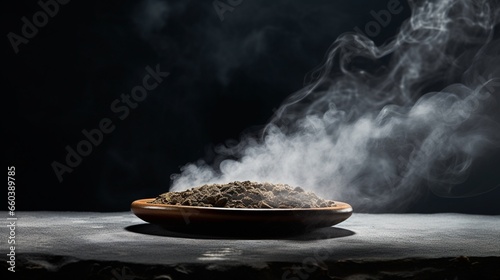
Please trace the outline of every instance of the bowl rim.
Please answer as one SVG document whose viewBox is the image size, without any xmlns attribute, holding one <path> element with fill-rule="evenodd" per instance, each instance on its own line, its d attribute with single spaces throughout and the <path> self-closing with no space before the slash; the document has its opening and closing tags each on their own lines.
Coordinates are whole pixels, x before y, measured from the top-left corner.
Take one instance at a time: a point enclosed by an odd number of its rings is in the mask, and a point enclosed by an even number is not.
<svg viewBox="0 0 500 280">
<path fill-rule="evenodd" d="M 137 208 L 161 210 L 182 209 L 188 210 L 190 209 L 194 210 L 209 211 L 229 211 L 233 212 L 238 211 L 243 211 L 247 212 L 249 211 L 268 212 L 305 211 L 334 211 L 340 213 L 349 213 L 353 212 L 352 206 L 347 203 L 338 201 L 334 201 L 337 206 L 329 207 L 303 208 L 237 208 L 215 207 L 196 206 L 176 205 L 163 204 L 153 203 L 149 203 L 155 200 L 155 198 L 142 198 L 144 199 L 139 199 L 132 202 L 131 207 L 132 209 Z"/>
</svg>

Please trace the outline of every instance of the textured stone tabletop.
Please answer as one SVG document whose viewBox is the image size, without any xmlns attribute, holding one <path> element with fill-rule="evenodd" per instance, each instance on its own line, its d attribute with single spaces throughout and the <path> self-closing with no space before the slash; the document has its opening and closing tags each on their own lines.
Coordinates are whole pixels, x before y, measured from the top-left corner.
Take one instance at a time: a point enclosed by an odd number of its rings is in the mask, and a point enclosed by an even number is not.
<svg viewBox="0 0 500 280">
<path fill-rule="evenodd" d="M 147 279 L 291 279 L 295 280 L 320 279 L 500 279 L 500 243 L 498 238 L 500 230 L 500 216 L 486 216 L 455 214 L 354 214 L 349 219 L 334 227 L 325 228 L 308 233 L 283 237 L 248 237 L 242 238 L 199 235 L 172 232 L 144 222 L 129 212 L 114 213 L 62 212 L 18 212 L 15 231 L 16 246 L 15 275 L 8 270 L 9 262 L 3 262 L 0 273 L 0 279 L 48 279 L 103 279 L 124 280 Z M 10 233 L 9 226 L 3 226 L 0 230 L 6 241 Z M 7 242 L 3 242 L 4 252 L 9 250 Z"/>
<path fill-rule="evenodd" d="M 481 257 L 500 257 L 500 216 L 486 216 L 455 214 L 355 214 L 344 222 L 334 227 L 321 229 L 310 233 L 280 238 L 247 238 L 243 239 L 192 235 L 169 232 L 150 224 L 144 222 L 129 212 L 117 213 L 53 212 L 18 212 L 16 235 L 16 255 L 44 255 L 67 256 L 82 260 L 115 261 L 130 263 L 159 264 L 194 263 L 233 263 L 258 264 L 270 262 L 301 262 L 308 257 L 328 261 L 366 259 L 385 260 L 412 258 L 436 258 L 466 256 Z M 2 227 L 2 236 L 8 236 L 8 227 Z"/>
</svg>

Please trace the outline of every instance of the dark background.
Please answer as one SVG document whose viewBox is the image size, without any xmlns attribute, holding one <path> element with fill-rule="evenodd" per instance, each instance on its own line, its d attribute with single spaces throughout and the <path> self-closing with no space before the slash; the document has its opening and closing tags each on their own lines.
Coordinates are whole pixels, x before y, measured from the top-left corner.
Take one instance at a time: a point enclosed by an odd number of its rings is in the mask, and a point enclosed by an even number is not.
<svg viewBox="0 0 500 280">
<path fill-rule="evenodd" d="M 16 167 L 16 210 L 127 211 L 132 200 L 156 195 L 169 189 L 171 174 L 179 172 L 182 165 L 199 159 L 212 160 L 214 147 L 231 139 L 238 139 L 242 133 L 256 133 L 270 118 L 286 97 L 304 86 L 304 77 L 321 64 L 329 47 L 340 34 L 362 28 L 373 19 L 369 12 L 387 8 L 387 1 L 283 1 L 245 0 L 231 12 L 225 12 L 221 21 L 211 1 L 175 1 L 145 0 L 141 1 L 72 1 L 59 7 L 58 13 L 27 43 L 20 45 L 16 55 L 6 35 L 10 32 L 21 34 L 23 15 L 31 20 L 34 13 L 42 9 L 35 0 L 4 3 L 2 26 L 4 30 L 4 57 L 2 66 L 4 109 L 3 126 L 5 165 Z M 500 214 L 500 189 L 474 197 L 448 199 L 435 196 L 429 191 L 407 211 L 414 212 L 454 212 Z M 72 172 L 63 174 L 63 181 L 59 182 L 51 166 L 53 160 L 64 164 L 67 144 L 74 148 L 84 137 L 81 131 L 95 129 L 102 118 L 111 118 L 116 127 Z M 122 121 L 110 109 L 111 103 L 123 93 L 129 94 L 134 86 L 142 84 L 146 66 L 157 66 L 171 74 Z M 499 185 L 499 158 L 497 153 L 478 161 L 465 185 Z M 411 11 L 405 1 L 401 1 L 404 8 L 373 40 L 379 45 L 396 33 L 402 21 L 409 17 Z"/>
</svg>

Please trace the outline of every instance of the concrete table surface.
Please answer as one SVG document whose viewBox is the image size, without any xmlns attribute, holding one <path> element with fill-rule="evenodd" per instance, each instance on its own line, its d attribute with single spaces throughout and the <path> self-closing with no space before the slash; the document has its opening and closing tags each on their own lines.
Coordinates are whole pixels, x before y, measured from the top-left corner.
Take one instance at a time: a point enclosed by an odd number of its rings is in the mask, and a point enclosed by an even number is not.
<svg viewBox="0 0 500 280">
<path fill-rule="evenodd" d="M 186 263 L 195 264 L 239 264 L 259 266 L 274 262 L 287 263 L 302 263 L 309 261 L 329 262 L 347 260 L 373 260 L 378 261 L 417 258 L 452 258 L 461 256 L 474 257 L 500 257 L 500 216 L 489 216 L 454 214 L 362 214 L 354 213 L 349 219 L 334 227 L 321 229 L 308 233 L 280 238 L 253 238 L 215 237 L 171 232 L 144 222 L 129 212 L 112 213 L 64 212 L 18 212 L 16 224 L 16 253 L 19 258 L 34 256 L 65 256 L 80 260 L 112 261 L 125 263 L 171 265 Z M 5 225 L 1 230 L 1 235 L 7 237 L 9 233 Z"/>
</svg>

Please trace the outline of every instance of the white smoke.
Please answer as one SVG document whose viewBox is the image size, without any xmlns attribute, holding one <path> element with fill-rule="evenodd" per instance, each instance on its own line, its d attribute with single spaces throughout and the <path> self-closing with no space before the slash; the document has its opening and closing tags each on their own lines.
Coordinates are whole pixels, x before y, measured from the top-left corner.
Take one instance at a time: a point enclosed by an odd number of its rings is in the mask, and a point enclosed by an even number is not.
<svg viewBox="0 0 500 280">
<path fill-rule="evenodd" d="M 494 40 L 494 28 L 498 21 L 499 8 L 490 1 L 447 0 L 443 1 L 411 3 L 412 15 L 401 27 L 399 34 L 395 38 L 381 46 L 376 46 L 370 39 L 358 34 L 348 33 L 341 35 L 332 46 L 324 64 L 312 76 L 310 84 L 287 99 L 264 130 L 261 139 L 245 138 L 235 145 L 218 147 L 219 163 L 214 166 L 201 162 L 184 166 L 181 174 L 172 175 L 173 183 L 171 190 L 177 191 L 202 184 L 240 180 L 279 182 L 303 187 L 327 198 L 349 202 L 362 211 L 399 210 L 418 197 L 422 187 L 430 186 L 435 193 L 442 195 L 452 195 L 453 185 L 462 182 L 475 158 L 498 145 L 500 128 L 490 113 L 495 110 L 500 60 L 498 41 Z M 425 92 L 430 89 L 439 91 Z"/>
<path fill-rule="evenodd" d="M 144 0 L 146 1 L 140 2 L 133 16 L 133 20 L 135 24 L 138 28 L 142 37 L 146 39 L 150 37 L 154 33 L 160 31 L 165 25 L 171 8 L 165 2 L 157 0 Z"/>
</svg>

